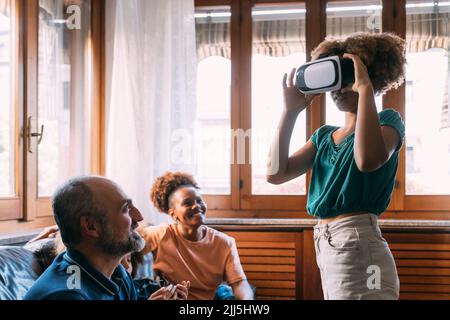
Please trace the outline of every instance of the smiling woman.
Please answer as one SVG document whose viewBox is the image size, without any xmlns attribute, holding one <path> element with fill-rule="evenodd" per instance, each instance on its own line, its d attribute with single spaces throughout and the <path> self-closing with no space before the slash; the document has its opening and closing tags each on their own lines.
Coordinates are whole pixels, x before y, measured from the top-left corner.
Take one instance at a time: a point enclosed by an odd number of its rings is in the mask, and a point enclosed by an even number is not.
<svg viewBox="0 0 450 320">
<path fill-rule="evenodd" d="M 253 294 L 242 268 L 234 239 L 222 233 L 204 225 L 207 207 L 200 194 L 198 185 L 191 175 L 183 173 L 176 173 L 168 172 L 163 176 L 159 177 L 153 185 L 151 193 L 151 198 L 155 206 L 160 212 L 168 214 L 175 220 L 175 224 L 163 224 L 156 227 L 145 227 L 138 229 L 146 242 L 143 254 L 152 252 L 154 256 L 154 272 L 171 283 L 179 283 L 185 280 L 190 281 L 191 285 L 188 299 L 203 300 L 212 300 L 218 287 L 224 280 L 232 287 L 234 296 L 239 299 L 253 299 Z M 173 268 L 176 264 L 177 268 Z"/>
</svg>

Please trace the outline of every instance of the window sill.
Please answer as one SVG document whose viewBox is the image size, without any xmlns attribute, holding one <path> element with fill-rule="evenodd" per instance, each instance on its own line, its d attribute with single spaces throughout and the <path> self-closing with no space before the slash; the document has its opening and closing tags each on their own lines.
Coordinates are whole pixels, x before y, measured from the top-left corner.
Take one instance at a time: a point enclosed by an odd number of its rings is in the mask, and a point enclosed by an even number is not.
<svg viewBox="0 0 450 320">
<path fill-rule="evenodd" d="M 312 228 L 317 223 L 317 219 L 256 219 L 246 218 L 242 219 L 236 218 L 215 218 L 213 219 L 206 219 L 206 224 L 210 226 L 230 227 L 234 226 L 238 227 L 251 228 L 289 229 L 305 229 Z M 384 230 L 400 229 L 405 230 L 429 230 L 450 231 L 450 220 L 409 220 L 405 219 L 401 220 L 387 219 L 380 219 L 378 222 L 379 226 Z"/>
</svg>

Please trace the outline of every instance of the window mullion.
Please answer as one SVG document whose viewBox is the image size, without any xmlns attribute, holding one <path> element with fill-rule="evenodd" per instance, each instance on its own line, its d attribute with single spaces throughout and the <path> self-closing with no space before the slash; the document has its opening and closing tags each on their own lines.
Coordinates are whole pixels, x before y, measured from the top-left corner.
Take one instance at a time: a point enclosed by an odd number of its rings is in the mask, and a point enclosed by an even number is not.
<svg viewBox="0 0 450 320">
<path fill-rule="evenodd" d="M 240 1 L 240 48 L 239 71 L 239 110 L 240 124 L 239 129 L 241 129 L 245 132 L 251 128 L 251 72 L 252 38 L 252 15 L 251 17 L 252 3 L 248 0 Z M 240 205 L 241 209 L 251 207 L 251 172 L 252 168 L 249 162 L 251 151 L 250 143 L 247 143 L 246 139 L 241 139 L 241 141 L 245 143 L 245 146 L 237 145 L 237 147 L 244 151 L 245 159 L 245 163 L 240 165 L 240 179 L 242 182 Z"/>
<path fill-rule="evenodd" d="M 382 19 L 382 32 L 392 32 L 405 39 L 406 35 L 406 13 L 405 0 L 395 1 L 383 0 Z M 390 211 L 404 210 L 405 180 L 405 146 L 400 152 L 399 161 L 396 180 L 391 202 L 387 210 Z M 404 84 L 396 90 L 391 90 L 383 96 L 383 108 L 392 108 L 397 110 L 405 120 L 405 86 Z"/>
</svg>

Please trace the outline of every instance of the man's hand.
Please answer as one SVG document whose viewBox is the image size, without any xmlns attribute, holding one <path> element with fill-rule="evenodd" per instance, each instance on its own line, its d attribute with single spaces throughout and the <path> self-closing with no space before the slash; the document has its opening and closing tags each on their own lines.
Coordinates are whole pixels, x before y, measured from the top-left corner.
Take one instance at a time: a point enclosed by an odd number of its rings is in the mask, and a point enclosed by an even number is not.
<svg viewBox="0 0 450 320">
<path fill-rule="evenodd" d="M 148 300 L 187 300 L 189 287 L 190 287 L 190 282 L 188 281 L 184 281 L 180 284 L 174 285 L 172 284 L 168 286 L 162 288 L 158 290 L 151 295 Z"/>
</svg>

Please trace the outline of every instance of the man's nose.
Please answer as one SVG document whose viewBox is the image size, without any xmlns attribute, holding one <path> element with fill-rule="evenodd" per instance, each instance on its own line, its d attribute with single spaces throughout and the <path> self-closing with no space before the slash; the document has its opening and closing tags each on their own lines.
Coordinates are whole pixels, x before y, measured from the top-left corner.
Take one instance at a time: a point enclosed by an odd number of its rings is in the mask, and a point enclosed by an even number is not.
<svg viewBox="0 0 450 320">
<path fill-rule="evenodd" d="M 136 207 L 132 206 L 130 210 L 130 215 L 132 219 L 132 220 L 138 222 L 143 220 L 143 217 L 141 213 Z"/>
</svg>

